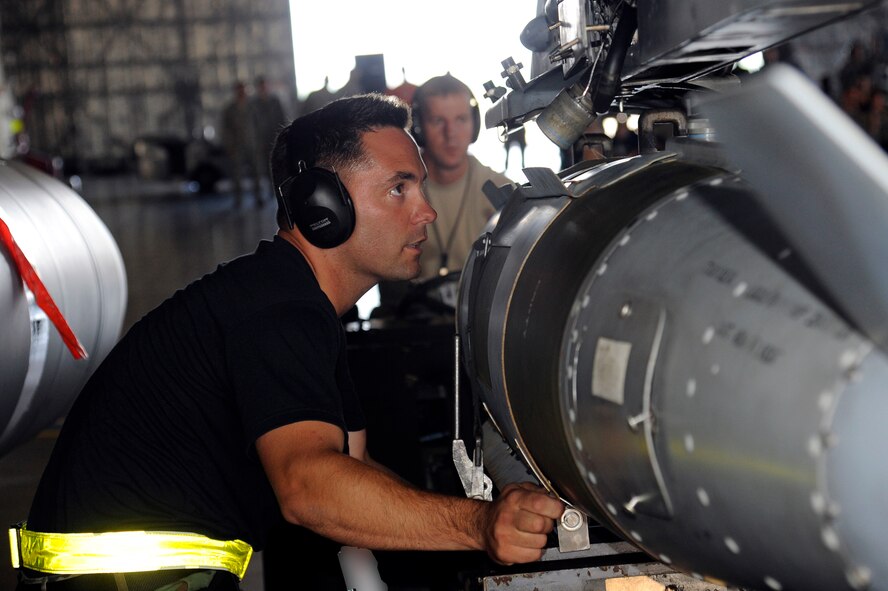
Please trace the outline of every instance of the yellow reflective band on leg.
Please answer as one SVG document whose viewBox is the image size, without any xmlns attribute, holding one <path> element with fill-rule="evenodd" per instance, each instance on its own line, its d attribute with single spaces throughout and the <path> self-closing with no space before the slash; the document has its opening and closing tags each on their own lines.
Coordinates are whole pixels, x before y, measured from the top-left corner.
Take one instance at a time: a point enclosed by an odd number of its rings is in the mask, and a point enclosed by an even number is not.
<svg viewBox="0 0 888 591">
<path fill-rule="evenodd" d="M 222 541 L 191 533 L 139 531 L 96 533 L 42 533 L 19 528 L 21 562 L 24 567 L 45 573 L 56 574 L 73 574 L 135 572 L 175 569 L 224 569 L 243 579 L 252 554 L 252 546 L 240 540 Z"/>
</svg>

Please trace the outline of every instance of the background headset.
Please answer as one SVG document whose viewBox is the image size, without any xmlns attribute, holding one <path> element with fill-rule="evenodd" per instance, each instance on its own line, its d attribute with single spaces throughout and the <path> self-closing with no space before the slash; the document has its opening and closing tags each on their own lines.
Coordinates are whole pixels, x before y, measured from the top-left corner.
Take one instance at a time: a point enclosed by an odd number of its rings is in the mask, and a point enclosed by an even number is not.
<svg viewBox="0 0 888 591">
<path fill-rule="evenodd" d="M 423 105 L 426 99 L 428 81 L 415 91 L 412 101 L 412 123 L 411 132 L 416 142 L 419 147 L 425 147 L 425 139 L 422 131 L 423 109 Z M 480 109 L 477 101 L 469 88 L 448 74 L 447 75 L 459 83 L 460 86 L 464 86 L 464 91 L 468 93 L 471 110 L 473 126 L 473 132 L 471 142 L 473 143 L 478 139 L 481 126 L 481 118 Z M 453 94 L 460 91 L 457 91 L 431 95 L 428 96 L 444 96 L 447 94 Z"/>
<path fill-rule="evenodd" d="M 336 172 L 318 167 L 308 167 L 304 160 L 299 160 L 297 166 L 297 172 L 285 180 L 277 187 L 278 197 L 289 228 L 297 227 L 304 237 L 313 245 L 323 249 L 333 248 L 342 244 L 350 237 L 354 229 L 356 217 L 353 202 L 347 190 Z M 294 134 L 291 127 L 287 140 L 287 155 L 293 154 Z"/>
</svg>

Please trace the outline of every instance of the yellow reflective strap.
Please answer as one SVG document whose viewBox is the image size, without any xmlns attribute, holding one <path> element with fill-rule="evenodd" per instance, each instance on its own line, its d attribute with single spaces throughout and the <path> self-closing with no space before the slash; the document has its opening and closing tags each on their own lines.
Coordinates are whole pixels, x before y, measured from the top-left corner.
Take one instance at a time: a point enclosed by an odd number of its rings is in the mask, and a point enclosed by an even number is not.
<svg viewBox="0 0 888 591">
<path fill-rule="evenodd" d="M 22 564 L 29 569 L 51 574 L 72 574 L 138 572 L 173 569 L 223 569 L 243 578 L 252 555 L 252 546 L 240 540 L 222 541 L 191 533 L 142 531 L 95 533 L 42 533 L 20 528 Z"/>
</svg>

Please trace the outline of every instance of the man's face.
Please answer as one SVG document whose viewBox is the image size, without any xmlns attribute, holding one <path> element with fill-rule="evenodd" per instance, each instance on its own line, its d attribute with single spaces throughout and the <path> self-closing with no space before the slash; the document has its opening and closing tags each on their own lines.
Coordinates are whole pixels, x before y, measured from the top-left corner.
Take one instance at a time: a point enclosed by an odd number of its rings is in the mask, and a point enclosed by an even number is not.
<svg viewBox="0 0 888 591">
<path fill-rule="evenodd" d="M 413 279 L 419 275 L 422 244 L 427 239 L 427 227 L 438 216 L 428 203 L 423 192 L 422 184 L 426 176 L 426 170 L 414 141 L 404 130 L 392 127 L 386 127 L 363 134 L 362 142 L 368 162 L 355 170 L 343 171 L 341 177 L 354 202 L 356 218 L 355 230 L 350 238 L 341 247 L 354 264 L 349 271 L 365 276 L 373 281 Z"/>
<path fill-rule="evenodd" d="M 472 141 L 474 125 L 469 96 L 460 92 L 451 94 L 427 97 L 423 106 L 421 122 L 423 135 L 425 142 L 423 157 L 437 167 L 443 169 L 452 169 L 460 167 L 467 159 L 467 150 Z"/>
</svg>

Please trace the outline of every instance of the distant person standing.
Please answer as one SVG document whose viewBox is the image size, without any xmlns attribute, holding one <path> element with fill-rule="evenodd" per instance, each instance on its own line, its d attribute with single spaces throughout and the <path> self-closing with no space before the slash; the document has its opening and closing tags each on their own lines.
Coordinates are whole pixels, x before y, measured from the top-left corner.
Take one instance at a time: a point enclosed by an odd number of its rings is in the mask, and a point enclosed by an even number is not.
<svg viewBox="0 0 888 591">
<path fill-rule="evenodd" d="M 886 106 L 886 96 L 888 93 L 885 89 L 879 87 L 874 89 L 870 97 L 869 109 L 866 115 L 866 130 L 877 143 L 884 149 L 888 149 L 888 106 Z"/>
<path fill-rule="evenodd" d="M 325 76 L 324 81 L 324 86 L 310 93 L 303 102 L 300 110 L 301 114 L 307 114 L 319 109 L 336 99 L 336 94 L 329 90 L 329 77 Z"/>
<path fill-rule="evenodd" d="M 266 79 L 262 76 L 258 76 L 255 80 L 255 95 L 252 99 L 251 106 L 255 139 L 255 151 L 256 167 L 259 171 L 260 178 L 268 181 L 270 188 L 271 184 L 269 156 L 276 137 L 279 132 L 286 122 L 283 107 L 278 97 L 271 93 Z M 269 202 L 273 197 L 273 191 L 268 190 Z M 257 190 L 262 197 L 263 192 L 260 186 Z"/>
<path fill-rule="evenodd" d="M 395 96 L 399 98 L 407 104 L 412 105 L 417 86 L 407 81 L 406 74 L 406 69 L 402 67 L 401 69 L 402 73 L 402 82 L 394 88 L 386 90 L 386 94 Z"/>
<path fill-rule="evenodd" d="M 243 193 L 242 176 L 245 172 L 252 180 L 254 197 L 258 206 L 262 201 L 259 170 L 256 163 L 256 142 L 250 105 L 245 84 L 239 81 L 233 85 L 234 98 L 225 106 L 222 114 L 221 129 L 221 140 L 229 160 L 229 173 L 232 180 L 236 207 L 241 207 L 243 203 Z"/>
<path fill-rule="evenodd" d="M 467 85 L 448 74 L 429 79 L 415 91 L 413 103 L 413 135 L 422 150 L 422 156 L 428 170 L 426 194 L 432 207 L 438 212 L 438 218 L 430 227 L 429 238 L 423 249 L 421 280 L 442 276 L 454 271 L 460 271 L 472 248 L 494 210 L 481 188 L 489 179 L 498 187 L 512 183 L 509 178 L 481 164 L 467 149 L 477 139 L 480 131 L 480 111 L 476 100 Z"/>
</svg>

